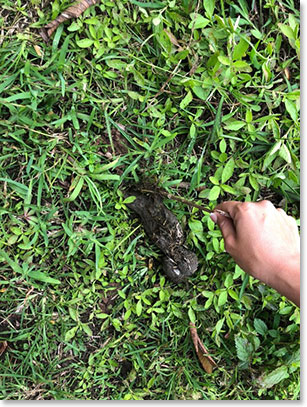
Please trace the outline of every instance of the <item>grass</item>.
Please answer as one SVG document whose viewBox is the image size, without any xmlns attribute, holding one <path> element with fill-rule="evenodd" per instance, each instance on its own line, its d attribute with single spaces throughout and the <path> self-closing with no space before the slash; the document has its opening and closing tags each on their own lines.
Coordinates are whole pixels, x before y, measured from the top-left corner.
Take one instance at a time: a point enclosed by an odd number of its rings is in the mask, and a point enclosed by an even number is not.
<svg viewBox="0 0 307 407">
<path fill-rule="evenodd" d="M 186 233 L 188 246 L 197 254 L 201 266 L 188 282 L 177 286 L 166 280 L 161 272 L 159 250 L 149 242 L 138 222 L 125 206 L 121 186 L 148 178 L 169 192 L 211 207 L 226 199 L 245 201 L 269 199 L 299 220 L 299 2 L 291 0 L 236 1 L 155 1 L 142 4 L 136 0 L 104 1 L 89 9 L 76 20 L 60 25 L 49 44 L 44 44 L 37 30 L 64 10 L 70 2 L 58 0 L 52 2 L 0 0 L 0 152 L 0 293 L 0 398 L 9 400 L 88 399 L 199 399 L 212 400 L 299 399 L 299 309 L 276 292 L 244 274 L 225 253 L 221 234 L 207 215 L 170 200 L 164 201 L 181 221 Z M 200 337 L 218 364 L 210 376 L 203 371 L 195 354 L 189 331 L 189 321 L 195 322 Z"/>
</svg>

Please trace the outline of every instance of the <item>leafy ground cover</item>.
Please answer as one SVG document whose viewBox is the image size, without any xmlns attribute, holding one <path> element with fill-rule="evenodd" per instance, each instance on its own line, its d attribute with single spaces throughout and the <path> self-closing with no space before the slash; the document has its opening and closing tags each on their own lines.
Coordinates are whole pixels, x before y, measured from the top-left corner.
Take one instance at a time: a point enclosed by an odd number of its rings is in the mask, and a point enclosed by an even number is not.
<svg viewBox="0 0 307 407">
<path fill-rule="evenodd" d="M 70 4 L 67 0 L 44 1 L 0 0 L 0 201 L 0 393 L 2 399 L 210 399 L 215 400 L 298 399 L 300 390 L 299 371 L 299 309 L 276 292 L 244 274 L 225 253 L 221 234 L 206 213 L 171 200 L 164 201 L 181 221 L 186 233 L 188 246 L 199 256 L 199 269 L 188 282 L 177 286 L 166 280 L 161 271 L 159 250 L 148 241 L 138 221 L 125 206 L 120 186 L 149 178 L 167 191 L 211 208 L 224 199 L 247 201 L 269 199 L 299 220 L 299 2 L 291 0 L 233 1 L 224 0 L 170 1 L 103 0 L 76 19 L 59 26 L 48 45 L 42 41 L 38 29 L 54 18 Z M 211 376 L 203 371 L 195 353 L 189 331 L 189 321 L 195 323 L 200 337 L 217 364 Z"/>
</svg>

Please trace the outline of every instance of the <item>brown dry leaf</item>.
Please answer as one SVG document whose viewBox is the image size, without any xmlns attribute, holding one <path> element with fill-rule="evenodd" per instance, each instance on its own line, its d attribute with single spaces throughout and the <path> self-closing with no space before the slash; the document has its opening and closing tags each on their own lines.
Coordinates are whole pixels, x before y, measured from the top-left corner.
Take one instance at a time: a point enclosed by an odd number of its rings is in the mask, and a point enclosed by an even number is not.
<svg viewBox="0 0 307 407">
<path fill-rule="evenodd" d="M 0 356 L 4 353 L 7 348 L 8 344 L 7 345 L 7 341 L 2 341 L 4 342 L 0 342 Z"/>
<path fill-rule="evenodd" d="M 34 48 L 38 56 L 41 57 L 43 56 L 42 51 L 40 46 L 36 45 L 34 45 Z"/>
<path fill-rule="evenodd" d="M 283 73 L 284 71 L 284 74 L 289 81 L 291 77 L 290 71 L 288 67 L 285 67 Z"/>
<path fill-rule="evenodd" d="M 199 350 L 198 349 L 197 354 L 202 366 L 207 373 L 210 374 L 212 373 L 213 367 L 213 366 L 207 357 L 203 355 L 203 353 Z"/>
<path fill-rule="evenodd" d="M 111 309 L 115 303 L 117 296 L 118 298 L 118 294 L 117 292 L 119 288 L 119 284 L 117 283 L 110 283 L 109 286 L 105 287 L 105 296 L 101 298 L 102 302 L 99 304 L 101 311 L 102 312 L 108 314 L 110 313 Z"/>
<path fill-rule="evenodd" d="M 79 0 L 74 3 L 63 12 L 55 19 L 49 23 L 44 27 L 41 28 L 39 32 L 45 42 L 47 42 L 52 34 L 57 28 L 61 23 L 72 18 L 77 18 L 88 8 L 98 3 L 101 0 Z"/>
<path fill-rule="evenodd" d="M 177 46 L 179 51 L 181 51 L 183 49 L 178 42 L 176 37 L 169 31 L 165 29 L 163 31 L 166 33 L 170 40 L 173 45 Z"/>
<path fill-rule="evenodd" d="M 199 337 L 195 326 L 191 321 L 190 324 L 190 330 L 192 339 L 195 349 L 202 366 L 207 373 L 211 374 L 213 369 L 213 366 L 217 366 L 215 362 L 209 354 L 207 350 L 204 346 Z"/>
</svg>

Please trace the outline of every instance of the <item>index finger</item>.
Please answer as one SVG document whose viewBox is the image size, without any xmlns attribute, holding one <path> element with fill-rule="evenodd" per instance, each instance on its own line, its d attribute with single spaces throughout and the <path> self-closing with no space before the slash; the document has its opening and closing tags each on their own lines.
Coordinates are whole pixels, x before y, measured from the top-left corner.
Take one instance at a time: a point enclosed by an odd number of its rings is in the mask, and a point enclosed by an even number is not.
<svg viewBox="0 0 307 407">
<path fill-rule="evenodd" d="M 228 213 L 232 217 L 230 218 L 234 218 L 236 211 L 241 202 L 237 201 L 225 201 L 215 207 L 214 210 L 221 210 Z"/>
</svg>

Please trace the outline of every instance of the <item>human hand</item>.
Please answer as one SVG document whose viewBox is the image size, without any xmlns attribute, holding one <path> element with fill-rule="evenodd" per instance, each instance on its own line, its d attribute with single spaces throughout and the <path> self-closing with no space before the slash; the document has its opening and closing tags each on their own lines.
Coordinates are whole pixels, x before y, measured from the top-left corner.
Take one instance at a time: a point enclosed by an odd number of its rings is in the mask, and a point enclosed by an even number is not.
<svg viewBox="0 0 307 407">
<path fill-rule="evenodd" d="M 281 209 L 276 209 L 270 201 L 261 201 L 256 203 L 230 201 L 220 204 L 215 208 L 229 213 L 230 219 L 217 212 L 211 213 L 211 218 L 221 228 L 226 250 L 243 270 L 276 290 L 299 306 L 300 290 L 300 239 L 295 219 L 289 216 Z"/>
</svg>

